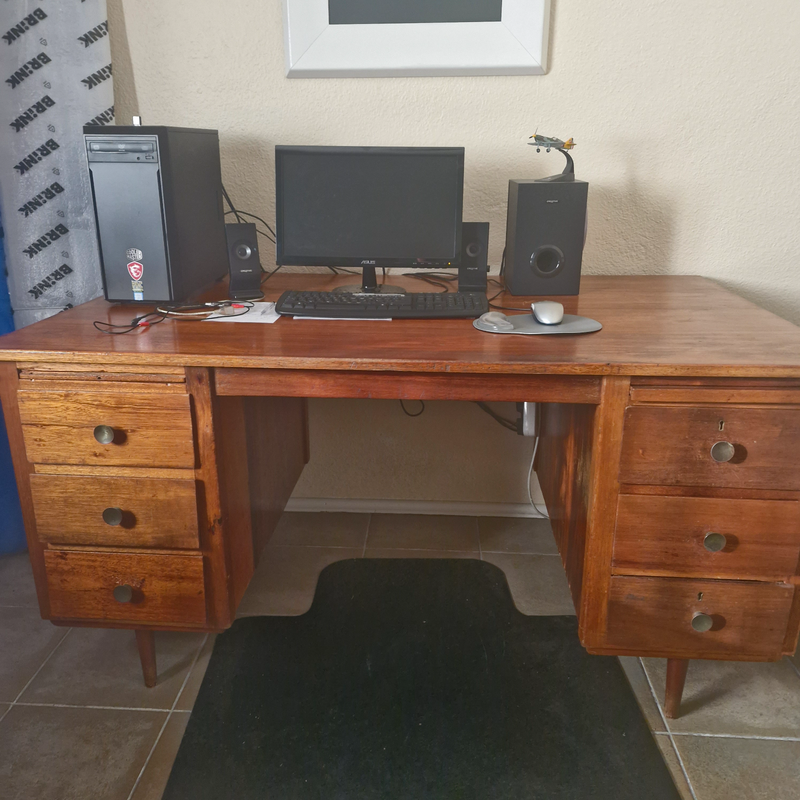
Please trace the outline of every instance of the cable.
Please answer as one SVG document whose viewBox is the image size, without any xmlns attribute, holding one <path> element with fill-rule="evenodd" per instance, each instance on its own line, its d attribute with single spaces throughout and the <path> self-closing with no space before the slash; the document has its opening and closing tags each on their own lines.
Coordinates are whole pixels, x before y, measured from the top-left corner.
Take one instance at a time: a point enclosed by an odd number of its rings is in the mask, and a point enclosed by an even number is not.
<svg viewBox="0 0 800 800">
<path fill-rule="evenodd" d="M 262 223 L 272 235 L 274 237 L 276 237 L 276 234 L 272 227 L 262 218 L 250 212 L 246 212 L 238 209 L 238 214 L 254 218 Z"/>
<path fill-rule="evenodd" d="M 267 239 L 274 244 L 276 243 L 274 238 L 270 234 L 260 230 L 256 225 L 255 229 L 257 233 L 263 236 Z M 225 216 L 232 214 L 237 214 L 237 219 L 241 224 L 241 220 L 238 218 L 238 214 L 242 214 L 246 212 L 232 210 L 225 212 Z"/>
<path fill-rule="evenodd" d="M 221 187 L 223 195 L 229 206 L 231 210 L 236 216 L 238 222 L 242 223 L 239 213 L 234 206 L 223 184 L 221 183 Z"/>
<path fill-rule="evenodd" d="M 424 401 L 420 400 L 421 408 L 419 412 L 415 414 L 410 413 L 405 407 L 403 399 L 399 400 L 402 409 L 405 414 L 410 417 L 417 417 L 421 415 L 425 410 L 425 405 Z"/>
<path fill-rule="evenodd" d="M 544 518 L 549 519 L 549 515 L 546 509 L 542 511 L 533 499 L 531 488 L 531 481 L 534 467 L 535 459 L 538 448 L 540 437 L 536 435 L 527 479 L 527 488 L 529 501 L 535 510 Z"/>
<path fill-rule="evenodd" d="M 284 265 L 279 265 L 273 271 L 269 272 L 263 271 L 267 274 L 262 278 L 261 283 L 262 285 L 271 277 L 276 273 L 281 270 Z"/>
<path fill-rule="evenodd" d="M 475 401 L 478 407 L 490 416 L 502 426 L 516 433 L 520 433 L 516 423 L 498 414 L 485 403 L 480 401 Z"/>
</svg>

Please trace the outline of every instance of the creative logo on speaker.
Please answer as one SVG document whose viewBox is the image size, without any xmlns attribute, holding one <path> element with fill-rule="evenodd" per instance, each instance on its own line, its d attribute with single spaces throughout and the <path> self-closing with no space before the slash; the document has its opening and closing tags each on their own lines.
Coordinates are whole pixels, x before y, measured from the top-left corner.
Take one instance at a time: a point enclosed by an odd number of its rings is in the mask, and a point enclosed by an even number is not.
<svg viewBox="0 0 800 800">
<path fill-rule="evenodd" d="M 131 248 L 126 250 L 126 258 L 130 261 L 135 261 L 140 262 L 143 258 L 143 252 L 135 248 Z"/>
<path fill-rule="evenodd" d="M 143 272 L 143 265 L 137 261 L 133 261 L 127 264 L 127 269 L 131 277 L 135 281 L 141 280 Z"/>
</svg>

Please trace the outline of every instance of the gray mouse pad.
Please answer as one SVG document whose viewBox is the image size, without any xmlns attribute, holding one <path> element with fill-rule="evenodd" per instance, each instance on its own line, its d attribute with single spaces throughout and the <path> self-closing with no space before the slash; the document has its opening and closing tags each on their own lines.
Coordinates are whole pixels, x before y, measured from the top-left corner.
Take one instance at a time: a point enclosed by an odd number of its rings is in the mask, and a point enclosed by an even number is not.
<svg viewBox="0 0 800 800">
<path fill-rule="evenodd" d="M 544 325 L 535 320 L 531 313 L 506 316 L 508 321 L 514 326 L 512 330 L 497 330 L 478 319 L 473 320 L 473 326 L 478 330 L 489 333 L 530 335 L 545 334 L 576 334 L 596 332 L 602 329 L 602 325 L 595 320 L 579 316 L 565 314 L 561 323 L 557 325 Z"/>
</svg>

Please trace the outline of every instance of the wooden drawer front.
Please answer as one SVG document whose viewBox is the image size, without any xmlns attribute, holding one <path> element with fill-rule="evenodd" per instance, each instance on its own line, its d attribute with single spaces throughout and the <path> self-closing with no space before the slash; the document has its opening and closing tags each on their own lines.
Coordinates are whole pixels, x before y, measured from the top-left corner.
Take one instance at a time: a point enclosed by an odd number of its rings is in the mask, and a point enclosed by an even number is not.
<svg viewBox="0 0 800 800">
<path fill-rule="evenodd" d="M 197 503 L 195 481 L 183 480 L 33 474 L 30 478 L 38 536 L 43 542 L 80 545 L 168 548 L 199 548 Z M 117 508 L 121 513 L 121 523 L 108 525 L 103 516 L 104 511 L 111 510 L 110 519 Z"/>
<path fill-rule="evenodd" d="M 793 587 L 780 584 L 616 576 L 610 582 L 608 629 L 608 645 L 654 655 L 693 658 L 729 656 L 764 658 L 777 658 L 781 654 L 794 593 Z M 692 621 L 696 614 L 707 614 L 713 621 L 712 629 L 700 633 L 692 627 Z"/>
<path fill-rule="evenodd" d="M 800 556 L 800 502 L 740 499 L 634 495 L 620 495 L 613 555 L 613 568 L 616 573 L 785 581 L 796 573 Z M 705 538 L 713 533 L 726 537 L 722 549 L 714 551 L 721 543 L 717 537 Z"/>
<path fill-rule="evenodd" d="M 28 458 L 33 463 L 170 467 L 194 467 L 195 461 L 189 396 L 180 394 L 139 394 L 26 391 L 21 389 L 18 394 L 21 419 Z M 114 429 L 114 440 L 109 444 L 101 444 L 95 439 L 94 428 L 103 425 Z"/>
<path fill-rule="evenodd" d="M 52 618 L 159 623 L 166 625 L 201 624 L 206 621 L 203 569 L 203 557 L 199 555 L 120 554 L 54 550 L 45 550 L 44 555 Z M 121 602 L 114 598 L 114 588 L 128 586 L 133 590 L 130 602 Z"/>
<path fill-rule="evenodd" d="M 620 469 L 620 483 L 636 484 L 755 488 L 777 490 L 800 490 L 800 410 L 773 408 L 765 409 L 729 407 L 647 407 L 629 407 L 626 411 Z M 734 457 L 728 462 L 716 462 L 711 455 L 711 446 L 720 441 L 730 442 L 735 448 Z"/>
</svg>

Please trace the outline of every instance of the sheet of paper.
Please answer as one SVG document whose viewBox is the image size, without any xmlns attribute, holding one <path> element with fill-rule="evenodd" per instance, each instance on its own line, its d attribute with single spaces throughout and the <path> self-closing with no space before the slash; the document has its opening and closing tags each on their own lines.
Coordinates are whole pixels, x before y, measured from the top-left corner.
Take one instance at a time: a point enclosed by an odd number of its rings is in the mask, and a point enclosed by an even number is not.
<svg viewBox="0 0 800 800">
<path fill-rule="evenodd" d="M 392 321 L 392 318 L 351 318 L 319 317 L 295 316 L 291 319 L 298 320 L 305 319 L 309 320 L 326 321 Z"/>
<path fill-rule="evenodd" d="M 281 317 L 275 311 L 275 302 L 254 302 L 252 306 L 246 313 L 242 314 L 238 308 L 236 315 L 226 316 L 216 316 L 206 321 L 225 322 L 237 322 L 260 323 L 270 324 L 275 322 Z"/>
</svg>

